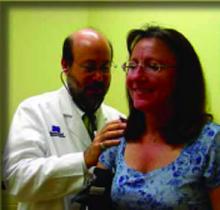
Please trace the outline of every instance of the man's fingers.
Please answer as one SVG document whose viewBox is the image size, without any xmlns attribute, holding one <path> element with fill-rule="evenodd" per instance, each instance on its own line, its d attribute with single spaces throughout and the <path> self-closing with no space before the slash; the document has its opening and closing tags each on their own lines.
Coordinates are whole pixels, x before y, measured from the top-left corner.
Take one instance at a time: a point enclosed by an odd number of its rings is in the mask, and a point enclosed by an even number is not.
<svg viewBox="0 0 220 210">
<path fill-rule="evenodd" d="M 101 150 L 104 150 L 110 147 L 118 145 L 120 142 L 120 140 L 114 140 L 116 139 L 112 140 L 107 140 L 100 143 L 99 144 Z"/>
<path fill-rule="evenodd" d="M 119 137 L 123 136 L 124 132 L 124 129 L 118 129 L 116 130 L 107 131 L 103 132 L 99 132 L 97 133 L 95 138 L 93 142 L 101 142 L 105 140 L 116 139 L 121 138 Z"/>
<path fill-rule="evenodd" d="M 99 156 L 102 151 L 109 147 L 118 145 L 120 142 L 119 138 L 122 136 L 126 127 L 126 123 L 121 120 L 115 120 L 106 124 L 106 125 L 102 130 L 97 132 L 95 136 L 95 138 L 92 143 L 87 149 L 84 153 L 85 162 L 88 168 L 96 164 Z"/>
<path fill-rule="evenodd" d="M 114 122 L 107 123 L 105 127 L 100 131 L 100 133 L 104 133 L 108 131 L 118 130 L 121 129 L 125 129 L 126 127 L 126 123 L 119 121 L 112 121 Z"/>
<path fill-rule="evenodd" d="M 124 133 L 124 129 L 119 130 L 111 131 L 106 132 L 101 135 L 100 136 L 99 141 L 110 140 L 108 139 L 113 139 L 121 137 Z"/>
</svg>

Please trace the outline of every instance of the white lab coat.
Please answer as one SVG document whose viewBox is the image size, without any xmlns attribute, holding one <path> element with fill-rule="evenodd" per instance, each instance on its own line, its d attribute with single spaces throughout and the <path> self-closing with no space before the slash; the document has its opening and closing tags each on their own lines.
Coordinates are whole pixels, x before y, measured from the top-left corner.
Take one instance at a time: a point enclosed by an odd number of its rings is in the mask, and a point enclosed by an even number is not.
<svg viewBox="0 0 220 210">
<path fill-rule="evenodd" d="M 19 106 L 14 116 L 11 126 L 4 156 L 4 169 L 5 177 L 9 187 L 10 193 L 18 199 L 19 203 L 19 210 L 70 210 L 78 208 L 71 208 L 69 204 L 69 196 L 80 191 L 85 183 L 88 172 L 86 169 L 83 155 L 83 151 L 90 145 L 91 141 L 82 120 L 80 111 L 73 102 L 70 96 L 64 87 L 56 91 L 47 93 L 37 96 L 32 97 L 22 102 Z M 103 104 L 97 112 L 97 125 L 99 131 L 106 122 L 124 116 L 116 110 Z"/>
</svg>

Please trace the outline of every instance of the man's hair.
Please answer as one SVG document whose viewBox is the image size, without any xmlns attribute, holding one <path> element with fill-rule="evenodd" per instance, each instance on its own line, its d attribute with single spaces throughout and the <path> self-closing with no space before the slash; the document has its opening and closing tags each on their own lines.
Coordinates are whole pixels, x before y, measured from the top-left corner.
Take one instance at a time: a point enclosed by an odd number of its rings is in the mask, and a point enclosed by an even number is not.
<svg viewBox="0 0 220 210">
<path fill-rule="evenodd" d="M 69 36 L 67 37 L 66 37 L 63 44 L 62 55 L 62 59 L 66 61 L 68 67 L 70 67 L 72 65 L 73 61 L 72 49 L 73 45 L 73 41 L 71 37 Z"/>
<path fill-rule="evenodd" d="M 134 47 L 137 43 L 139 41 L 144 38 L 157 38 L 164 42 L 174 54 L 176 59 L 176 84 L 173 96 L 173 112 L 174 114 L 166 125 L 161 130 L 168 144 L 180 144 L 192 141 L 200 134 L 202 128 L 207 121 L 212 120 L 212 116 L 205 112 L 205 84 L 201 65 L 198 57 L 193 47 L 184 35 L 174 29 L 167 28 L 163 28 L 159 26 L 148 26 L 142 29 L 134 29 L 129 32 L 127 38 L 127 49 L 130 57 Z M 147 127 L 143 112 L 134 108 L 132 100 L 127 89 L 127 94 L 129 106 L 129 111 L 130 111 L 128 119 L 127 127 L 125 131 L 125 139 L 131 141 L 140 138 Z"/>
<path fill-rule="evenodd" d="M 72 37 L 71 36 L 67 36 L 69 37 L 66 37 L 63 43 L 62 54 L 62 59 L 66 61 L 68 67 L 70 67 L 72 64 L 74 60 L 74 55 L 72 53 L 72 49 L 74 45 L 74 41 Z M 110 48 L 111 54 L 111 62 L 113 58 L 113 47 L 110 41 L 108 40 L 107 39 Z"/>
</svg>

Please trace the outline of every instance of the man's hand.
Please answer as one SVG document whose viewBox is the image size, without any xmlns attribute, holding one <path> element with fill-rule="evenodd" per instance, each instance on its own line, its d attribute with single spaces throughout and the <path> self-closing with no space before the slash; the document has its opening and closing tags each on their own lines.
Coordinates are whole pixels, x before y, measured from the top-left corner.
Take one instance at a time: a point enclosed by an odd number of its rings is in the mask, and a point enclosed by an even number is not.
<svg viewBox="0 0 220 210">
<path fill-rule="evenodd" d="M 106 124 L 103 128 L 103 129 L 96 133 L 96 135 L 92 143 L 84 153 L 85 165 L 86 163 L 87 168 L 96 165 L 100 154 L 101 154 L 102 150 L 119 144 L 120 142 L 119 138 L 123 135 L 125 127 L 126 127 L 126 122 L 121 120 L 115 120 Z"/>
</svg>

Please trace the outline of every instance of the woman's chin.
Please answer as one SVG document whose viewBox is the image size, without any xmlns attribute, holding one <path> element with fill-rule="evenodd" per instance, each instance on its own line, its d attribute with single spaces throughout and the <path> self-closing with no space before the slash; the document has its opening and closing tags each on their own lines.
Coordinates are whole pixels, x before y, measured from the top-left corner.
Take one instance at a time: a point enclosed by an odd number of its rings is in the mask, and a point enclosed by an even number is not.
<svg viewBox="0 0 220 210">
<path fill-rule="evenodd" d="M 153 105 L 151 103 L 141 102 L 140 101 L 135 103 L 134 104 L 135 109 L 146 112 L 146 111 L 150 111 L 153 107 Z"/>
</svg>

